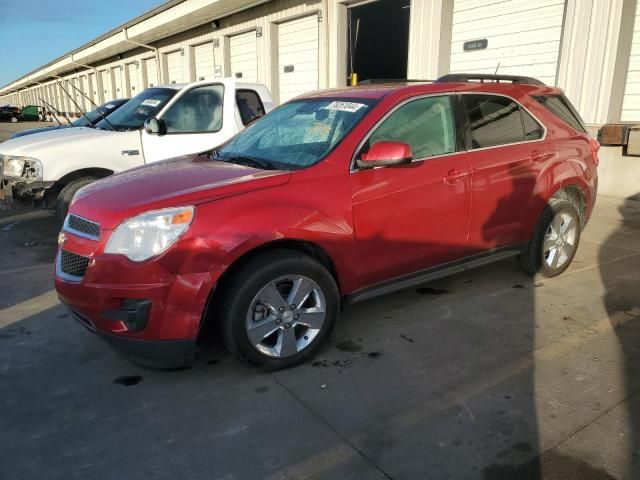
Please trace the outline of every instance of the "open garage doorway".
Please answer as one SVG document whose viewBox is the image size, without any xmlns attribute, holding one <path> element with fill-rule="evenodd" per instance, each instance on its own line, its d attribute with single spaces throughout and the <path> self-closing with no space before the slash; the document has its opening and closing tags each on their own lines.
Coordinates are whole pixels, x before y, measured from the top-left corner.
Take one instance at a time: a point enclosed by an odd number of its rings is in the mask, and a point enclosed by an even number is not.
<svg viewBox="0 0 640 480">
<path fill-rule="evenodd" d="M 347 55 L 347 70 L 349 85 L 355 77 L 359 81 L 382 79 L 407 79 L 407 73 L 410 11 L 410 0 L 374 0 L 352 6 L 348 8 Z"/>
</svg>

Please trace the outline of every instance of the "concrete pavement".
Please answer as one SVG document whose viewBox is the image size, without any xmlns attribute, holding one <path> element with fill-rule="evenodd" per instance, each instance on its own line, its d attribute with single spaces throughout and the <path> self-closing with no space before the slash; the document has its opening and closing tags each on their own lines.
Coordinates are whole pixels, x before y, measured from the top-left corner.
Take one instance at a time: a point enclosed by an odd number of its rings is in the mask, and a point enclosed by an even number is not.
<svg viewBox="0 0 640 480">
<path fill-rule="evenodd" d="M 57 231 L 52 217 L 44 212 L 4 212 L 0 220 L 0 455 L 0 478 L 5 479 L 275 479 L 587 479 L 640 479 L 640 323 L 640 204 L 601 197 L 571 269 L 557 279 L 527 278 L 511 260 L 350 307 L 344 310 L 331 342 L 312 363 L 270 375 L 242 366 L 214 342 L 200 350 L 196 364 L 189 370 L 168 372 L 143 369 L 120 358 L 105 344 L 76 324 L 57 302 L 51 281 Z"/>
</svg>

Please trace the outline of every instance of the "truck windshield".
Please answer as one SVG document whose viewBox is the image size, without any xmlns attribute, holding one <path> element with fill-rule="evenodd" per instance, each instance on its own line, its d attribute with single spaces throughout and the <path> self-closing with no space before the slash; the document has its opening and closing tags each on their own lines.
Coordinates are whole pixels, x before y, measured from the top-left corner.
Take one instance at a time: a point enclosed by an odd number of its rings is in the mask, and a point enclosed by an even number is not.
<svg viewBox="0 0 640 480">
<path fill-rule="evenodd" d="M 317 163 L 330 153 L 378 101 L 364 99 L 315 98 L 297 100 L 282 105 L 237 135 L 229 142 L 215 152 L 216 159 L 229 161 L 246 158 L 256 159 L 279 169 L 299 169 L 308 167 Z"/>
<path fill-rule="evenodd" d="M 148 88 L 130 100 L 124 105 L 112 113 L 107 116 L 108 123 L 104 119 L 97 123 L 96 127 L 107 130 L 113 128 L 120 131 L 140 129 L 147 118 L 154 117 L 178 91 L 171 88 Z"/>
</svg>

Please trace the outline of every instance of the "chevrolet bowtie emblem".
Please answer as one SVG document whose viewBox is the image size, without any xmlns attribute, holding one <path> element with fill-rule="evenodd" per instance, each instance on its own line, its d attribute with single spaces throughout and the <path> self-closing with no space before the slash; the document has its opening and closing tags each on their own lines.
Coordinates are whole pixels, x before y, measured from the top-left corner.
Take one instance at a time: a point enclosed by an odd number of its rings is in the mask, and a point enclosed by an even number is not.
<svg viewBox="0 0 640 480">
<path fill-rule="evenodd" d="M 65 233 L 64 232 L 60 232 L 58 236 L 58 245 L 61 246 L 67 241 L 67 237 Z"/>
</svg>

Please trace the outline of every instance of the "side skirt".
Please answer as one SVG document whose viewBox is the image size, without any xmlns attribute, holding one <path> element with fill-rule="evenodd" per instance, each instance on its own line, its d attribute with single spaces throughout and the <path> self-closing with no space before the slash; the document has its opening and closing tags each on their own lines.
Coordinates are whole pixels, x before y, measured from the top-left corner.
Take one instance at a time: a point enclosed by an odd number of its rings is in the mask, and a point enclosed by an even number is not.
<svg viewBox="0 0 640 480">
<path fill-rule="evenodd" d="M 523 243 L 499 248 L 430 268 L 402 276 L 360 289 L 344 297 L 341 304 L 346 305 L 384 295 L 446 277 L 454 274 L 463 272 L 508 258 L 519 255 L 527 245 Z"/>
</svg>

